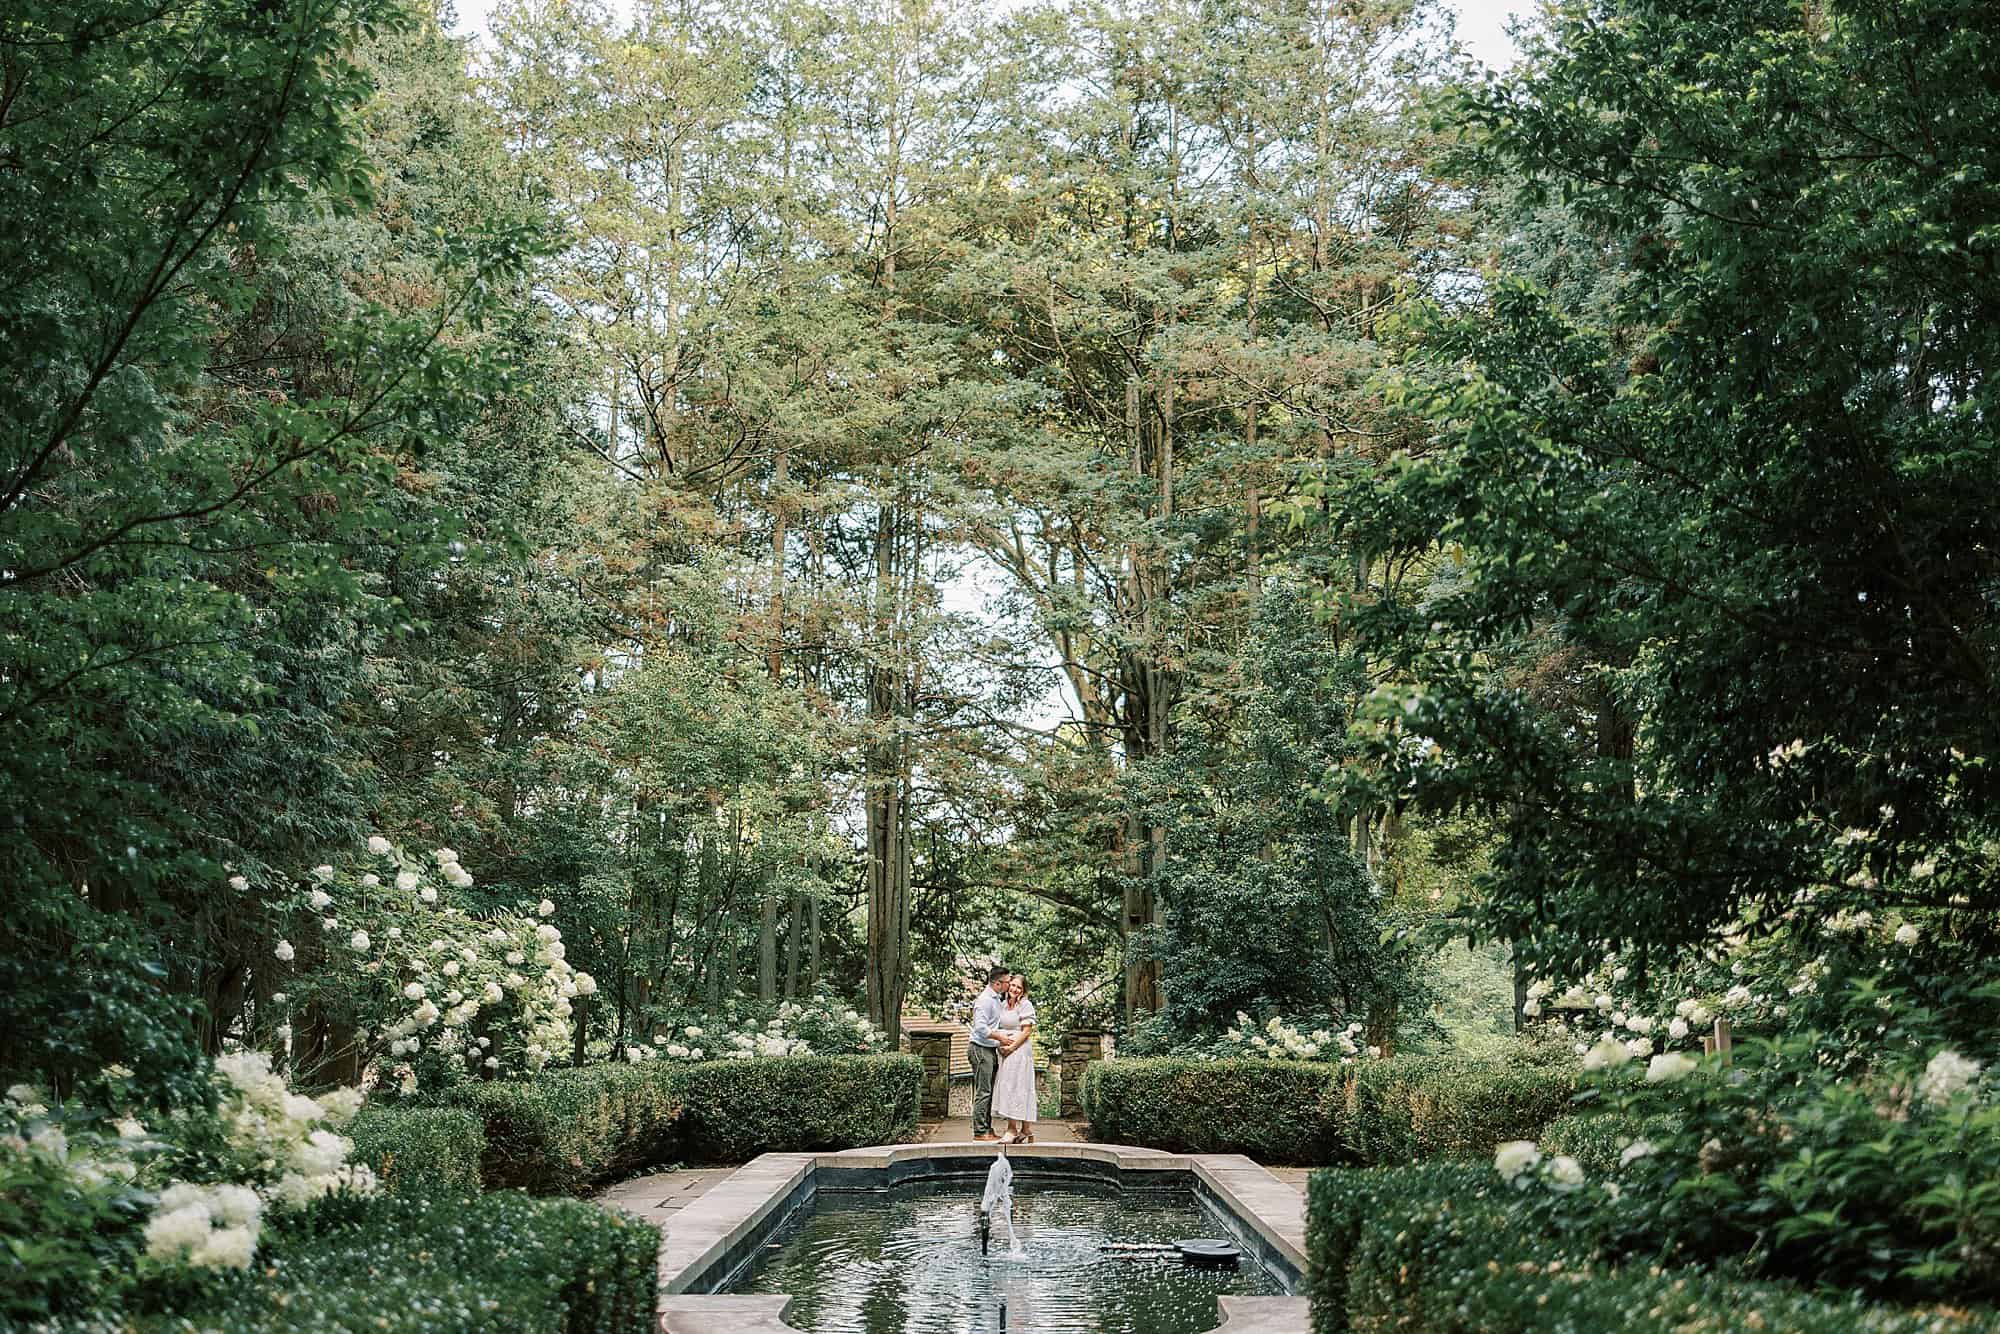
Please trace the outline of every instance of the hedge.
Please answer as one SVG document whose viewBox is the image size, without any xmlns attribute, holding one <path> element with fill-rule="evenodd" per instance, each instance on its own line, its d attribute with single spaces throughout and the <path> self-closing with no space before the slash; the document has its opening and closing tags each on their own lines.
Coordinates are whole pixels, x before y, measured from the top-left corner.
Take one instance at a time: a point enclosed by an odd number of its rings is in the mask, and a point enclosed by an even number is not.
<svg viewBox="0 0 2000 1334">
<path fill-rule="evenodd" d="M 1734 1280 L 1693 1270 L 1617 1269 L 1572 1253 L 1547 1238 L 1523 1234 L 1510 1215 L 1507 1188 L 1490 1167 L 1431 1163 L 1406 1168 L 1321 1170 L 1308 1184 L 1307 1279 L 1314 1334 L 1389 1327 L 1425 1331 L 1574 1334 L 1612 1329 L 1664 1334 L 1696 1329 L 1708 1334 L 1782 1330 L 1808 1334 L 1877 1331 L 1881 1334 L 1936 1334 L 1994 1327 L 1990 1315 L 1943 1308 L 1900 1308 L 1808 1293 L 1788 1285 Z"/>
<path fill-rule="evenodd" d="M 416 1334 L 420 1332 L 527 1331 L 533 1334 L 647 1334 L 656 1328 L 659 1233 L 651 1224 L 576 1200 L 537 1200 L 511 1191 L 471 1197 L 427 1193 L 330 1199 L 312 1209 L 301 1223 L 268 1227 L 256 1266 L 220 1286 L 204 1308 L 173 1317 L 135 1321 L 127 1327 L 149 1331 L 211 1330 L 219 1334 L 305 1330 L 352 1331 L 356 1334 Z"/>
<path fill-rule="evenodd" d="M 1573 1067 L 1518 1063 L 1478 1063 L 1454 1057 L 1403 1056 L 1342 1066 L 1325 1063 L 1248 1060 L 1132 1059 L 1094 1062 L 1085 1070 L 1080 1097 L 1095 1139 L 1182 1152 L 1240 1152 L 1270 1163 L 1383 1165 L 1437 1158 L 1483 1158 L 1506 1140 L 1536 1137 L 1547 1123 L 1569 1110 L 1576 1087 Z"/>
<path fill-rule="evenodd" d="M 814 1056 L 700 1063 L 682 1068 L 677 1086 L 685 1109 L 678 1136 L 685 1158 L 736 1163 L 761 1153 L 830 1150 L 909 1141 L 915 1136 L 920 1110 L 922 1061 L 911 1054 L 869 1056 Z"/>
<path fill-rule="evenodd" d="M 1620 1156 L 1627 1145 L 1638 1139 L 1662 1140 L 1671 1136 L 1676 1127 L 1676 1117 L 1660 1114 L 1642 1117 L 1613 1112 L 1596 1112 L 1561 1117 L 1548 1124 L 1540 1138 L 1539 1147 L 1546 1154 L 1563 1154 L 1573 1157 L 1592 1175 L 1607 1175 L 1620 1169 Z"/>
<path fill-rule="evenodd" d="M 486 1144 L 484 1124 L 479 1116 L 462 1108 L 368 1104 L 356 1116 L 346 1132 L 355 1143 L 354 1160 L 370 1165 L 385 1188 L 395 1191 L 428 1190 L 475 1192 L 481 1187 L 481 1166 Z"/>
<path fill-rule="evenodd" d="M 490 1188 L 518 1187 L 540 1194 L 576 1194 L 605 1179 L 671 1160 L 675 1155 L 674 1124 L 681 1111 L 677 1069 L 663 1062 L 637 1066 L 607 1065 L 544 1072 L 531 1080 L 472 1083 L 454 1092 L 454 1101 L 483 1120 L 485 1145 L 481 1162 L 483 1182 Z"/>
<path fill-rule="evenodd" d="M 1085 1070 L 1078 1096 L 1095 1140 L 1192 1153 L 1244 1153 L 1265 1162 L 1314 1164 L 1332 1161 L 1340 1150 L 1340 1125 L 1336 1109 L 1322 1095 L 1341 1067 L 1324 1063 L 1259 1060 L 1196 1060 L 1176 1058 L 1142 1058 L 1092 1062 Z"/>
<path fill-rule="evenodd" d="M 1453 1056 L 1408 1056 L 1351 1065 L 1344 1080 L 1328 1092 L 1343 1123 L 1343 1141 L 1348 1161 L 1378 1166 L 1441 1159 L 1487 1158 L 1501 1142 L 1537 1138 L 1547 1124 L 1571 1110 L 1577 1084 L 1574 1067 L 1469 1061 Z"/>
</svg>

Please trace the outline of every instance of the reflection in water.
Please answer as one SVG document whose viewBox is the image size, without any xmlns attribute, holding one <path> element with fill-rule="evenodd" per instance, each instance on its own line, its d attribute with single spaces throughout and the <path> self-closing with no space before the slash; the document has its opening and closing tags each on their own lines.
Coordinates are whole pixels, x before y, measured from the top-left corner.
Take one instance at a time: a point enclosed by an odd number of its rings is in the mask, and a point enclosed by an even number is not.
<svg viewBox="0 0 2000 1334">
<path fill-rule="evenodd" d="M 813 1334 L 996 1334 L 1001 1298 L 1005 1297 L 1008 1334 L 1195 1334 L 1216 1325 L 1218 1294 L 1279 1294 L 1277 1281 L 1248 1258 L 1238 1270 L 1187 1269 L 1176 1257 L 1106 1255 L 1099 1249 L 1104 1242 L 1149 1242 L 1224 1235 L 1221 1225 L 1186 1192 L 1120 1194 L 1115 1188 L 1078 1183 L 1045 1188 L 1018 1181 L 1012 1212 L 1021 1252 L 1010 1256 L 998 1244 L 983 1258 L 978 1248 L 978 1190 L 967 1183 L 924 1183 L 881 1194 L 823 1194 L 795 1231 L 765 1249 L 730 1291 L 793 1294 L 787 1322 Z"/>
</svg>

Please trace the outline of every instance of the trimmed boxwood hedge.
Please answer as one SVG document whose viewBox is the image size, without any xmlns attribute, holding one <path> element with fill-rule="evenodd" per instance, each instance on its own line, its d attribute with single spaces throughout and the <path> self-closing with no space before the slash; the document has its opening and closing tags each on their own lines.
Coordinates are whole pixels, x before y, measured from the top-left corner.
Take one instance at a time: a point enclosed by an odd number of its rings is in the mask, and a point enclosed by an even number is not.
<svg viewBox="0 0 2000 1334">
<path fill-rule="evenodd" d="M 208 1303 L 179 1317 L 132 1322 L 143 1330 L 262 1331 L 325 1330 L 372 1334 L 526 1331 L 535 1334 L 643 1334 L 656 1328 L 659 1232 L 649 1223 L 579 1201 L 534 1199 L 512 1191 L 469 1197 L 426 1193 L 328 1199 L 298 1222 L 268 1228 L 256 1267 L 221 1284 Z"/>
<path fill-rule="evenodd" d="M 1575 1334 L 1614 1329 L 1664 1334 L 1692 1329 L 1711 1334 L 1781 1330 L 1807 1334 L 1878 1331 L 1882 1334 L 1935 1334 L 1993 1327 L 1989 1316 L 1959 1310 L 1899 1308 L 1813 1294 L 1781 1284 L 1738 1281 L 1693 1270 L 1612 1269 L 1512 1225 L 1508 1189 L 1491 1169 L 1457 1164 L 1429 1164 L 1385 1169 L 1333 1169 L 1314 1173 L 1308 1188 L 1307 1279 L 1314 1334 L 1389 1327 L 1425 1331 Z"/>
<path fill-rule="evenodd" d="M 1618 1171 L 1620 1155 L 1628 1144 L 1637 1139 L 1661 1140 L 1673 1134 L 1677 1119 L 1666 1115 L 1638 1116 L 1612 1112 L 1592 1112 L 1561 1117 L 1548 1124 L 1539 1140 L 1540 1149 L 1546 1154 L 1562 1154 L 1574 1157 L 1591 1175 L 1606 1175 Z"/>
<path fill-rule="evenodd" d="M 454 1091 L 454 1101 L 480 1118 L 484 1123 L 483 1182 L 489 1187 L 518 1187 L 540 1194 L 575 1194 L 602 1180 L 671 1160 L 675 1155 L 674 1124 L 682 1111 L 676 1069 L 663 1063 L 634 1066 L 607 1065 L 545 1072 L 530 1080 L 473 1083 Z"/>
<path fill-rule="evenodd" d="M 1489 1157 L 1503 1141 L 1537 1138 L 1547 1124 L 1571 1110 L 1577 1081 L 1573 1067 L 1471 1061 L 1453 1056 L 1406 1056 L 1352 1065 L 1329 1096 L 1338 1101 L 1347 1161 L 1374 1166 L 1433 1160 Z"/>
<path fill-rule="evenodd" d="M 1569 1111 L 1575 1091 L 1575 1071 L 1566 1066 L 1474 1062 L 1455 1057 L 1403 1056 L 1351 1065 L 1255 1060 L 1126 1059 L 1091 1063 L 1085 1070 L 1080 1097 L 1095 1139 L 1182 1152 L 1241 1152 L 1266 1162 L 1320 1165 L 1334 1163 L 1391 1164 L 1432 1158 L 1484 1158 L 1505 1140 L 1536 1137 L 1547 1123 Z"/>
<path fill-rule="evenodd" d="M 737 1162 L 761 1153 L 831 1150 L 908 1141 L 915 1136 L 920 1110 L 922 1061 L 911 1054 L 869 1056 L 813 1056 L 702 1063 L 682 1068 L 677 1086 L 685 1109 L 678 1133 L 684 1157 L 698 1161 Z"/>
<path fill-rule="evenodd" d="M 397 1191 L 424 1190 L 475 1192 L 481 1187 L 481 1166 L 485 1148 L 485 1128 L 480 1116 L 462 1108 L 370 1104 L 363 1107 L 346 1131 L 355 1144 L 354 1160 L 371 1166 L 386 1189 Z"/>
<path fill-rule="evenodd" d="M 1269 1163 L 1317 1164 L 1333 1160 L 1341 1146 L 1337 1108 L 1322 1096 L 1342 1067 L 1325 1063 L 1258 1060 L 1197 1060 L 1174 1058 L 1142 1058 L 1093 1062 L 1086 1067 L 1078 1096 L 1095 1140 L 1191 1153 L 1242 1153 Z"/>
</svg>

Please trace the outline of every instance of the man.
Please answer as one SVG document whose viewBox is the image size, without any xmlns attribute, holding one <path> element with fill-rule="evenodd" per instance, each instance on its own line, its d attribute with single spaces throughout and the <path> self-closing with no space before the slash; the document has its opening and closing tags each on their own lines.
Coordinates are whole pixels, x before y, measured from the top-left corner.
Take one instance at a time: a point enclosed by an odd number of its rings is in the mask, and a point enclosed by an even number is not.
<svg viewBox="0 0 2000 1334">
<path fill-rule="evenodd" d="M 1000 1060 L 998 1026 L 1010 969 L 996 962 L 989 970 L 987 985 L 978 996 L 973 1009 L 968 1051 L 974 1084 L 972 1115 L 974 1139 L 987 1142 L 996 1141 L 991 1117 L 994 1082 Z"/>
</svg>

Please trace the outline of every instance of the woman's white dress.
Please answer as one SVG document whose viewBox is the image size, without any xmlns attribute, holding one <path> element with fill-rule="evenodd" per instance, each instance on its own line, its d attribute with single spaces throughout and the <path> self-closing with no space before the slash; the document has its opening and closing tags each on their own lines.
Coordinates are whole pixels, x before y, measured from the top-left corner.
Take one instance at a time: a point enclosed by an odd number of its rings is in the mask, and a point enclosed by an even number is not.
<svg viewBox="0 0 2000 1334">
<path fill-rule="evenodd" d="M 1037 1120 L 1038 1104 L 1034 1067 L 1034 1044 L 1031 1038 L 1002 1060 L 993 1086 L 992 1115 L 997 1118 L 1031 1122 Z M 999 1016 L 999 1026 L 1003 1032 L 1016 1032 L 1035 1021 L 1035 1012 L 1032 1002 L 1024 999 L 1019 1007 L 1003 1007 Z"/>
</svg>

